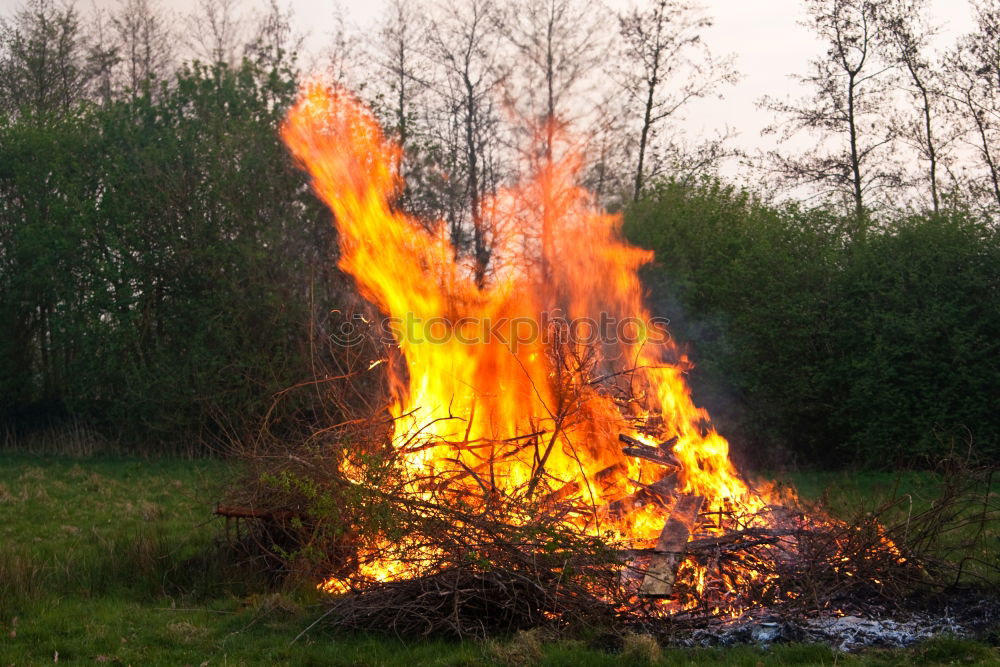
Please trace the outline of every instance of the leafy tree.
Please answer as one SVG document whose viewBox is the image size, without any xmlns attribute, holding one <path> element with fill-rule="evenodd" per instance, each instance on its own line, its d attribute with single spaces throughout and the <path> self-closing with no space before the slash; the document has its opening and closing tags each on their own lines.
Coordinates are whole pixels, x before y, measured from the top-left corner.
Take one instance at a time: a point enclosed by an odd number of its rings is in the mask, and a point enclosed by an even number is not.
<svg viewBox="0 0 1000 667">
<path fill-rule="evenodd" d="M 7 414 L 18 414 L 41 404 L 58 405 L 129 442 L 169 446 L 184 440 L 209 441 L 223 428 L 248 423 L 268 407 L 270 395 L 309 376 L 310 294 L 322 305 L 337 293 L 340 278 L 333 274 L 317 283 L 332 243 L 329 223 L 274 131 L 297 88 L 288 71 L 265 71 L 247 61 L 240 67 L 191 65 L 156 95 L 144 94 L 43 124 L 20 122 L 5 124 L 0 142 L 0 189 L 6 194 L 0 222 L 2 274 L 0 367 Z"/>
<path fill-rule="evenodd" d="M 838 301 L 833 323 L 833 353 L 829 362 L 828 381 L 837 391 L 838 400 L 832 405 L 830 419 L 850 449 L 850 460 L 873 466 L 932 462 L 957 443 L 964 454 L 970 443 L 980 456 L 996 455 L 1000 427 L 993 404 L 997 389 L 1000 323 L 1000 256 L 995 232 L 986 231 L 980 221 L 961 212 L 899 219 L 879 233 L 853 244 L 838 280 Z"/>
<path fill-rule="evenodd" d="M 624 231 L 629 239 L 656 252 L 656 263 L 645 270 L 644 279 L 650 287 L 654 312 L 671 319 L 671 332 L 681 345 L 689 345 L 698 370 L 690 375 L 696 392 L 745 456 L 773 465 L 780 455 L 809 457 L 829 444 L 822 420 L 829 398 L 823 395 L 822 366 L 826 350 L 832 279 L 836 258 L 835 226 L 827 216 L 769 207 L 749 194 L 710 178 L 695 183 L 665 180 L 656 182 L 646 195 L 627 210 Z"/>
<path fill-rule="evenodd" d="M 661 181 L 627 211 L 625 231 L 630 239 L 656 251 L 656 262 L 645 273 L 656 313 L 670 318 L 672 332 L 682 344 L 689 342 L 698 368 L 691 378 L 696 391 L 744 456 L 767 465 L 793 458 L 803 465 L 886 467 L 930 464 L 957 443 L 987 458 L 1000 452 L 1000 423 L 994 406 L 1000 369 L 1000 279 L 997 234 L 968 212 L 900 217 L 847 241 L 839 232 L 844 222 L 825 212 L 766 206 L 746 193 L 708 179 L 700 184 Z"/>
</svg>

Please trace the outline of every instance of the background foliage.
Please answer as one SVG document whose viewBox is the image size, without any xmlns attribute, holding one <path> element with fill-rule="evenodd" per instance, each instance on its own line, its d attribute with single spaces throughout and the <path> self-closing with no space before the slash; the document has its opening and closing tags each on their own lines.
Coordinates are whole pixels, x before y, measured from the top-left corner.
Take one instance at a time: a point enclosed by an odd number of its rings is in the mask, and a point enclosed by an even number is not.
<svg viewBox="0 0 1000 667">
<path fill-rule="evenodd" d="M 656 306 L 673 317 L 671 330 L 680 341 L 693 341 L 694 385 L 749 458 L 776 464 L 790 456 L 802 463 L 833 465 L 860 464 L 872 466 L 925 465 L 953 449 L 986 457 L 997 455 L 1000 420 L 996 405 L 1000 360 L 1000 245 L 996 230 L 966 211 L 900 216 L 853 238 L 843 233 L 845 220 L 826 211 L 764 205 L 747 193 L 709 179 L 695 185 L 664 181 L 627 212 L 625 232 L 632 241 L 656 250 L 657 261 L 644 272 Z"/>
<path fill-rule="evenodd" d="M 743 456 L 760 464 L 924 466 L 956 448 L 986 457 L 1000 454 L 1000 251 L 997 210 L 995 51 L 988 49 L 1000 8 L 993 0 L 972 2 L 977 30 L 961 38 L 936 70 L 928 59 L 923 4 L 809 1 L 819 39 L 828 25 L 872 26 L 881 75 L 865 84 L 894 109 L 873 108 L 877 128 L 850 116 L 805 156 L 836 154 L 836 138 L 862 132 L 890 133 L 895 152 L 910 144 L 911 168 L 886 179 L 880 197 L 828 195 L 809 205 L 762 198 L 785 180 L 816 176 L 788 159 L 768 158 L 753 191 L 740 189 L 714 176 L 728 152 L 723 138 L 693 142 L 675 132 L 672 115 L 690 97 L 713 95 L 737 78 L 731 61 L 694 48 L 711 19 L 693 5 L 663 0 L 619 16 L 618 31 L 583 17 L 575 0 L 484 3 L 482 17 L 460 2 L 453 12 L 421 12 L 410 0 L 392 0 L 375 41 L 340 32 L 323 55 L 328 72 L 359 87 L 408 153 L 400 206 L 445 224 L 456 245 L 486 275 L 495 234 L 476 206 L 514 176 L 532 122 L 554 127 L 594 108 L 585 178 L 601 202 L 624 210 L 627 237 L 656 251 L 657 262 L 644 271 L 655 314 L 672 318 L 674 337 L 691 347 L 694 388 Z M 0 433 L 14 443 L 56 426 L 97 435 L 143 453 L 179 451 L 202 454 L 226 439 L 250 440 L 266 413 L 271 427 L 337 423 L 350 406 L 379 409 L 379 378 L 356 384 L 349 400 L 330 400 L 330 378 L 366 366 L 384 351 L 330 347 L 332 315 L 360 306 L 351 286 L 335 268 L 336 233 L 277 137 L 277 127 L 301 79 L 289 14 L 273 1 L 253 25 L 229 3 L 202 3 L 182 27 L 155 0 L 128 0 L 106 11 L 79 12 L 71 2 L 29 0 L 0 23 Z M 836 159 L 826 165 L 838 179 L 853 171 L 857 185 L 873 174 Z M 620 89 L 606 90 L 595 84 L 606 62 L 614 62 Z M 545 100 L 506 87 L 551 91 Z M 875 162 L 880 171 L 903 163 L 887 157 Z M 823 89 L 839 100 L 846 93 L 832 84 Z M 538 20 L 549 8 L 555 31 Z M 552 59 L 528 57 L 545 48 Z"/>
<path fill-rule="evenodd" d="M 188 439 L 206 443 L 229 422 L 237 425 L 268 409 L 268 396 L 307 375 L 311 299 L 328 302 L 330 226 L 274 131 L 297 87 L 289 73 L 268 72 L 247 61 L 240 68 L 192 66 L 179 71 L 173 84 L 101 107 L 83 107 L 71 115 L 25 115 L 0 127 L 1 252 L 0 257 L 0 407 L 15 428 L 28 429 L 68 417 L 81 418 L 113 436 L 155 448 Z"/>
</svg>

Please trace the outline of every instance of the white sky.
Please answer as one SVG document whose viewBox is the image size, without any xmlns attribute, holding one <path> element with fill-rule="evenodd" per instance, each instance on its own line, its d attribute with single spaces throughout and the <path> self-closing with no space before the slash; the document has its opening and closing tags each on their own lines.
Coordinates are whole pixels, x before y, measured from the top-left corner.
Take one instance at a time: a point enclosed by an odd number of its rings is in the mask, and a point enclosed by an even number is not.
<svg viewBox="0 0 1000 667">
<path fill-rule="evenodd" d="M 805 72 L 808 60 L 822 52 L 822 46 L 809 30 L 797 23 L 805 17 L 802 0 L 700 0 L 716 24 L 705 33 L 705 39 L 715 56 L 735 53 L 737 67 L 743 76 L 740 82 L 726 90 L 724 101 L 704 100 L 690 106 L 685 114 L 685 127 L 692 136 L 711 136 L 727 126 L 737 132 L 736 144 L 749 151 L 770 146 L 773 139 L 760 137 L 760 130 L 773 120 L 771 113 L 757 108 L 756 103 L 764 94 L 782 98 L 804 94 L 790 75 Z M 334 32 L 336 8 L 339 4 L 351 25 L 363 31 L 376 22 L 382 11 L 384 0 L 279 0 L 282 6 L 291 6 L 298 30 L 307 36 L 307 50 L 317 47 Z M 973 25 L 970 10 L 965 0 L 930 0 L 932 19 L 944 25 L 938 43 L 943 47 L 951 44 L 958 35 L 970 31 Z M 197 0 L 160 0 L 163 6 L 179 14 L 191 12 Z M 77 0 L 77 5 L 82 11 L 92 4 L 110 8 L 118 5 L 118 0 Z M 8 16 L 22 4 L 22 0 L 0 0 L 0 15 Z M 239 0 L 249 13 L 263 6 L 265 0 Z M 627 0 L 605 0 L 615 10 L 635 4 Z M 616 23 L 609 17 L 608 30 L 616 30 Z"/>
<path fill-rule="evenodd" d="M 747 149 L 762 148 L 774 140 L 770 137 L 762 138 L 759 132 L 774 121 L 773 113 L 757 108 L 756 104 L 764 94 L 779 98 L 798 97 L 807 93 L 792 76 L 807 73 L 808 61 L 823 53 L 825 48 L 809 30 L 797 22 L 806 19 L 802 0 L 702 0 L 716 22 L 706 34 L 706 40 L 714 54 L 735 53 L 737 67 L 744 77 L 727 91 L 722 102 L 706 100 L 692 106 L 687 114 L 687 126 L 696 136 L 728 125 L 738 132 L 738 143 Z M 936 43 L 942 49 L 947 48 L 961 35 L 971 31 L 974 25 L 970 8 L 964 0 L 930 0 L 931 18 L 944 26 Z"/>
</svg>

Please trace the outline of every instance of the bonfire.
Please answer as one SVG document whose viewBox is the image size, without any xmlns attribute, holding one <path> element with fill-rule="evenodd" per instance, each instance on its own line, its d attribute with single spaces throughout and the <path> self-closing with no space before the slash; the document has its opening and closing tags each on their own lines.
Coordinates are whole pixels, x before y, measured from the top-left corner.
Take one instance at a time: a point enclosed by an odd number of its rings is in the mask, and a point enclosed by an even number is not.
<svg viewBox="0 0 1000 667">
<path fill-rule="evenodd" d="M 761 605 L 802 604 L 841 611 L 846 598 L 878 597 L 896 572 L 923 576 L 878 525 L 846 526 L 815 511 L 803 512 L 791 493 L 749 483 L 732 464 L 728 443 L 693 399 L 686 378 L 693 367 L 664 324 L 646 309 L 638 271 L 653 256 L 621 239 L 621 218 L 602 211 L 591 194 L 577 184 L 583 160 L 568 137 L 530 157 L 527 178 L 487 199 L 472 218 L 488 232 L 492 250 L 487 267 L 458 251 L 442 222 L 416 219 L 399 209 L 401 149 L 385 136 L 370 109 L 342 86 L 307 85 L 282 127 L 282 138 L 312 178 L 314 190 L 330 208 L 339 234 L 339 267 L 354 278 L 361 294 L 385 319 L 380 329 L 392 336 L 386 356 L 369 365 L 387 376 L 390 397 L 383 443 L 343 446 L 325 453 L 349 494 L 392 507 L 391 521 L 344 530 L 339 554 L 318 586 L 334 595 L 343 622 L 423 633 L 443 629 L 462 635 L 599 612 L 613 618 L 733 618 Z"/>
</svg>

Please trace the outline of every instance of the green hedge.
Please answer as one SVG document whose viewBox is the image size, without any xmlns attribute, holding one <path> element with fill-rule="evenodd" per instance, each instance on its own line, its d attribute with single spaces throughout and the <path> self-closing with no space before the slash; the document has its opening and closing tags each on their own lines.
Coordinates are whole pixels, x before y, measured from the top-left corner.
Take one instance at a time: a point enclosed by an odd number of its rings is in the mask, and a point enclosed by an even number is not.
<svg viewBox="0 0 1000 667">
<path fill-rule="evenodd" d="M 708 180 L 694 185 L 664 181 L 626 212 L 625 235 L 656 252 L 656 263 L 644 271 L 655 309 L 673 319 L 675 337 L 688 342 L 699 369 L 692 375 L 699 397 L 716 411 L 742 453 L 765 464 L 793 458 L 806 465 L 927 465 L 953 448 L 973 448 L 982 458 L 1000 455 L 1000 238 L 986 223 L 960 211 L 940 216 L 905 216 L 851 240 L 844 232 L 848 221 L 823 211 L 763 205 L 745 192 Z"/>
</svg>

